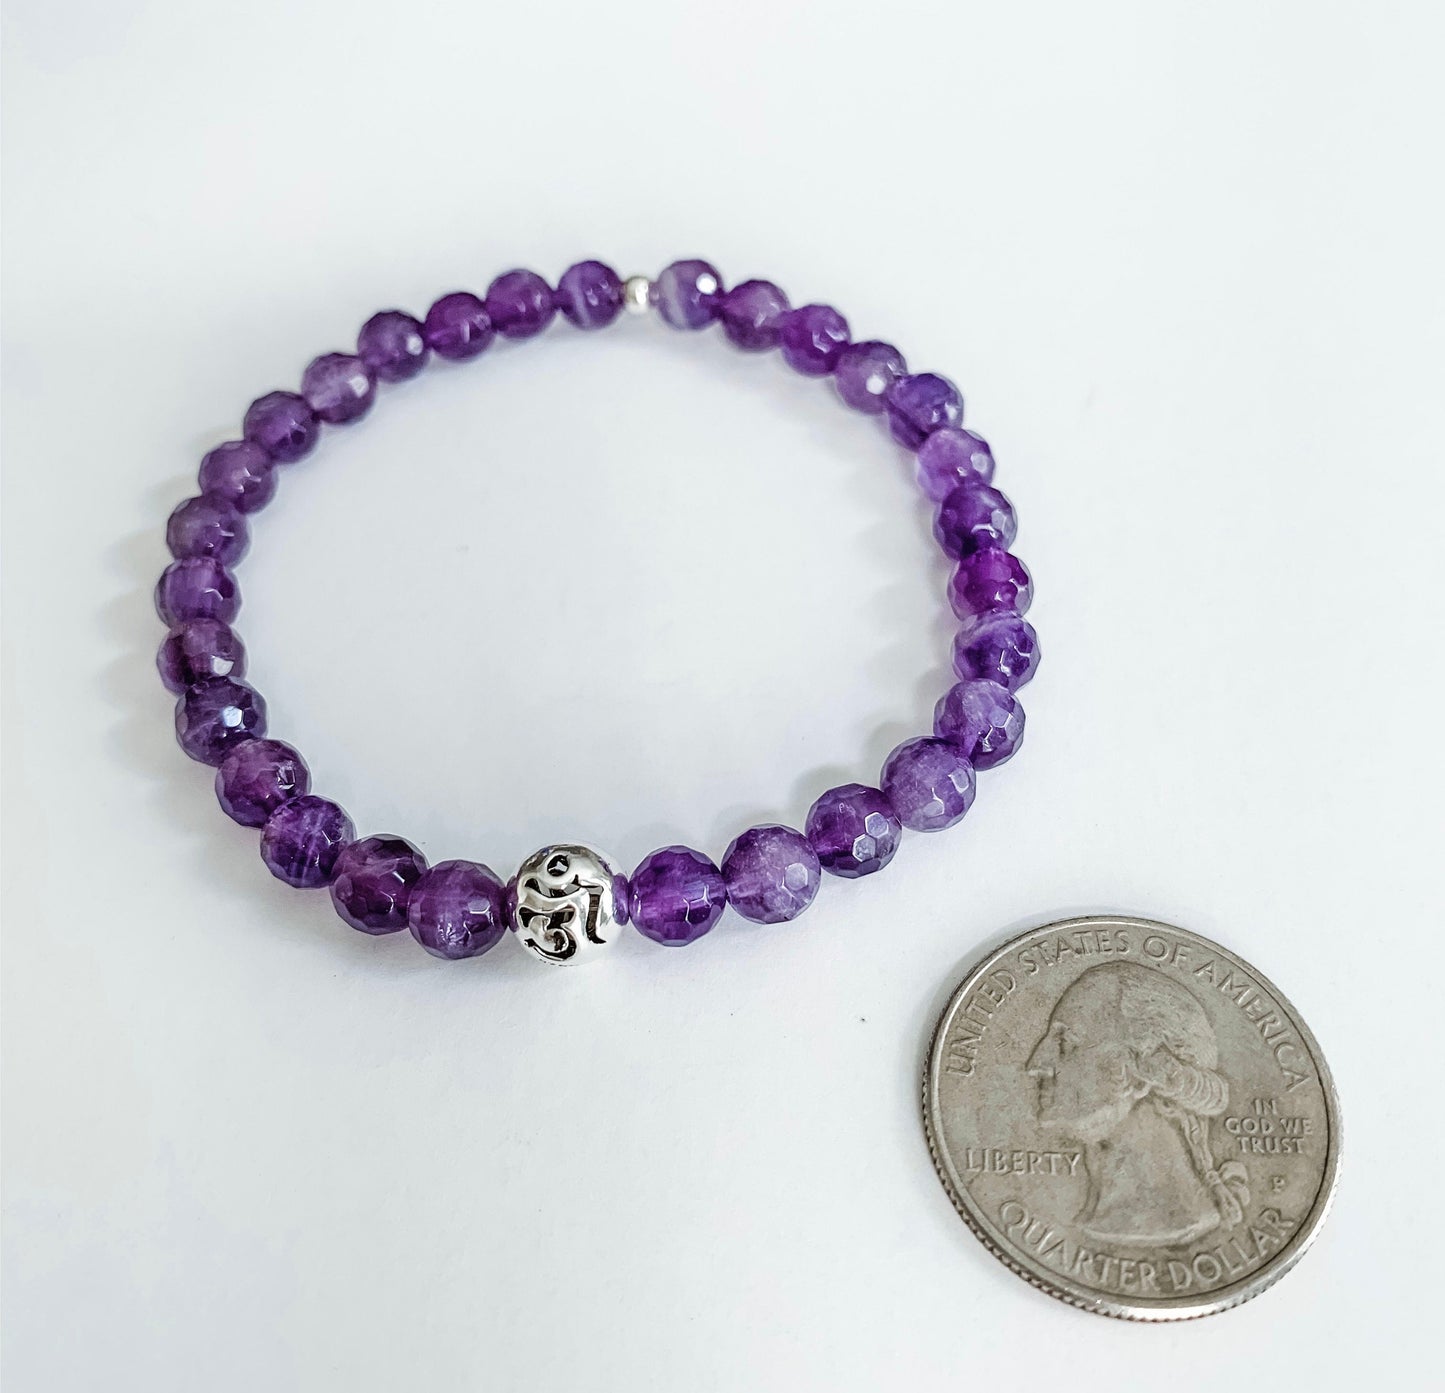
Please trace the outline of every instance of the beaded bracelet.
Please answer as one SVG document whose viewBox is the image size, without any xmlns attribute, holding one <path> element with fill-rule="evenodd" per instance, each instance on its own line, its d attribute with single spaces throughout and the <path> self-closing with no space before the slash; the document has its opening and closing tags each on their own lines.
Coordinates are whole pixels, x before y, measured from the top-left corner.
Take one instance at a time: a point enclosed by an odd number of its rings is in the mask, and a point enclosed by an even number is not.
<svg viewBox="0 0 1445 1393">
<path fill-rule="evenodd" d="M 219 445 L 201 460 L 198 493 L 169 516 L 166 541 L 175 559 L 157 582 L 156 609 L 170 628 L 156 660 L 164 683 L 177 696 L 176 738 L 188 756 L 218 768 L 214 783 L 221 807 L 235 822 L 260 829 L 260 855 L 274 875 L 296 888 L 328 886 L 337 913 L 355 929 L 377 935 L 407 928 L 428 952 L 449 960 L 478 956 L 497 943 L 508 926 L 535 956 L 562 964 L 591 958 L 629 921 L 655 943 L 691 944 L 715 925 L 727 904 L 754 923 L 780 923 L 801 915 L 819 890 L 822 870 L 847 879 L 871 875 L 893 859 L 904 827 L 930 832 L 958 823 L 974 801 L 976 771 L 1006 762 L 1021 743 L 1025 716 L 1013 693 L 1037 670 L 1038 638 L 1024 617 L 1031 599 L 1031 577 L 1008 549 L 1017 531 L 1013 507 L 992 484 L 995 463 L 986 441 L 961 426 L 963 401 L 952 381 L 932 373 L 909 374 L 899 350 L 881 341 L 852 342 L 845 317 L 826 304 L 796 308 L 773 283 L 752 279 L 725 291 L 717 271 L 705 261 L 683 259 L 655 278 L 622 279 L 596 260 L 570 266 L 554 290 L 536 273 L 515 269 L 496 278 L 483 298 L 457 291 L 433 303 L 423 322 L 397 309 L 380 312 L 364 323 L 355 354 L 325 353 L 306 366 L 298 393 L 275 391 L 258 398 L 245 413 L 242 439 Z M 653 852 L 626 878 L 606 855 L 574 844 L 548 846 L 528 857 L 508 884 L 480 863 L 454 859 L 430 867 L 415 846 L 392 834 L 356 838 L 352 820 L 337 804 L 311 793 L 308 766 L 294 748 L 266 736 L 266 704 L 244 680 L 245 650 L 231 627 L 241 601 L 231 570 L 249 546 L 247 517 L 271 501 L 280 465 L 292 464 L 311 452 L 323 426 L 354 422 L 371 410 L 378 382 L 399 383 L 420 373 L 432 353 L 455 362 L 479 356 L 498 335 L 519 340 L 539 335 L 559 312 L 577 328 L 591 330 L 651 308 L 674 329 L 697 330 L 717 321 L 732 344 L 748 352 L 778 348 L 789 365 L 809 378 L 831 376 L 841 400 L 861 413 L 885 417 L 894 440 L 917 455 L 918 482 L 937 507 L 933 533 L 957 566 L 948 594 L 962 625 L 952 648 L 958 681 L 935 706 L 933 735 L 907 740 L 887 756 L 877 788 L 853 782 L 823 792 L 807 813 L 804 833 L 775 823 L 746 829 L 728 846 L 720 866 L 690 847 L 669 846 Z"/>
</svg>

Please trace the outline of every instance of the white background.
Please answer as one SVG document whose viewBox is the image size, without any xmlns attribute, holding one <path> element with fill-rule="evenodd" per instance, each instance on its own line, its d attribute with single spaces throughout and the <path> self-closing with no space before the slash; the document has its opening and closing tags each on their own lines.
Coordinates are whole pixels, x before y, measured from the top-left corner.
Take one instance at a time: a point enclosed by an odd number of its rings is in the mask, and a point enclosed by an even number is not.
<svg viewBox="0 0 1445 1393">
<path fill-rule="evenodd" d="M 544 4 L 8 2 L 6 22 L 5 615 L 6 1393 L 119 1390 L 1130 1388 L 1421 1386 L 1438 1303 L 1442 544 L 1439 11 L 1430 4 Z M 590 254 L 634 272 L 705 254 L 732 280 L 765 274 L 960 381 L 1020 514 L 1045 656 L 1020 757 L 988 775 L 964 826 L 907 842 L 885 875 L 826 886 L 806 919 L 767 929 L 729 917 L 695 947 L 668 953 L 630 933 L 611 961 L 582 973 L 550 972 L 508 942 L 471 963 L 433 962 L 405 935 L 374 942 L 271 878 L 172 739 L 150 599 L 167 512 L 255 394 L 294 382 L 312 353 L 350 345 L 363 318 L 528 264 L 549 275 Z M 820 385 L 705 336 L 629 320 L 603 336 L 555 331 L 387 392 L 366 424 L 332 433 L 255 522 L 241 625 L 272 720 L 364 830 L 405 832 L 433 859 L 472 855 L 508 872 L 539 843 L 576 836 L 634 862 L 667 841 L 721 851 L 754 818 L 799 821 L 822 788 L 872 774 L 895 741 L 924 727 L 947 680 L 945 574 L 903 454 Z M 932 1172 L 917 1116 L 917 1073 L 931 1022 L 969 959 L 1008 930 L 1105 908 L 1162 917 L 1219 938 L 1281 984 L 1329 1051 L 1347 1122 L 1341 1195 L 1317 1246 L 1283 1284 L 1233 1314 L 1166 1329 L 1110 1323 L 1050 1302 L 1000 1267 L 959 1223 Z"/>
</svg>

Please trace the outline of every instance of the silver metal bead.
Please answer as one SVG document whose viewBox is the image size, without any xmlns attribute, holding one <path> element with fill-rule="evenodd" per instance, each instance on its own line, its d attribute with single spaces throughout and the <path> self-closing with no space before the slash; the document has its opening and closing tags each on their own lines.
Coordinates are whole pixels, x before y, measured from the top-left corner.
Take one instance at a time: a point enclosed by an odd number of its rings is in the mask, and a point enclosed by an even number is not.
<svg viewBox="0 0 1445 1393">
<path fill-rule="evenodd" d="M 626 908 L 618 900 L 627 893 L 624 878 L 610 859 L 591 849 L 573 843 L 545 847 L 532 854 L 522 864 L 513 883 L 512 919 L 517 938 L 530 952 L 548 962 L 568 965 L 591 960 L 618 936 Z"/>
<path fill-rule="evenodd" d="M 639 315 L 645 313 L 650 306 L 652 283 L 647 276 L 632 276 L 625 281 L 623 287 L 623 304 L 628 313 Z"/>
</svg>

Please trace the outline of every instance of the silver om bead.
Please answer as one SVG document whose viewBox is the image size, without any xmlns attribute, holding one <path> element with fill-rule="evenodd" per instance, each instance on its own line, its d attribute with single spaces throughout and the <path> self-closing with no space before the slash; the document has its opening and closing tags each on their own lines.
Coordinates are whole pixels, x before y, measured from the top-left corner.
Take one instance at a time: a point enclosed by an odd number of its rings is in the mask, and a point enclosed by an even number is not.
<svg viewBox="0 0 1445 1393">
<path fill-rule="evenodd" d="M 608 858 L 584 846 L 566 844 L 544 847 L 524 860 L 513 883 L 511 919 L 518 940 L 532 953 L 548 962 L 568 965 L 591 960 L 618 936 L 619 927 L 626 919 L 624 878 Z"/>
</svg>

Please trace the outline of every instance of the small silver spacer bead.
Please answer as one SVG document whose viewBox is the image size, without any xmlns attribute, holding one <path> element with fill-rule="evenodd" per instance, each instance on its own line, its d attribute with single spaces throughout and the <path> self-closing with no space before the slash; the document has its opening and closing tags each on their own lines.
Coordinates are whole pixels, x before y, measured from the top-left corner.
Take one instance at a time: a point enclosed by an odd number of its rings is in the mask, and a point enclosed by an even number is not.
<svg viewBox="0 0 1445 1393">
<path fill-rule="evenodd" d="M 645 313 L 650 307 L 652 283 L 647 276 L 632 276 L 625 281 L 623 287 L 623 304 L 628 313 L 638 315 Z"/>
</svg>

